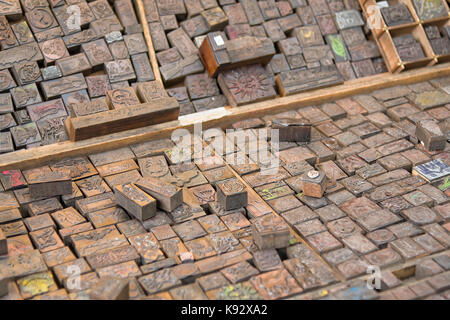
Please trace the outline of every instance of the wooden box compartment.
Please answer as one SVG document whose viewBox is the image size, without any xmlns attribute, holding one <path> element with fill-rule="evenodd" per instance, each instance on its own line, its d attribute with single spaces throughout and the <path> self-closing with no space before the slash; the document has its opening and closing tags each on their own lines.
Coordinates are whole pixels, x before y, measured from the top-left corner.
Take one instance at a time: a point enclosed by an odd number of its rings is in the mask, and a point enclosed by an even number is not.
<svg viewBox="0 0 450 320">
<path fill-rule="evenodd" d="M 450 19 L 446 19 L 446 20 L 435 21 L 431 22 L 427 22 L 423 24 L 424 28 L 429 25 L 433 25 L 437 26 L 441 34 L 445 34 L 445 27 L 450 26 Z M 439 54 L 435 52 L 430 43 L 430 46 L 434 53 L 435 57 L 439 63 L 449 62 L 450 60 L 450 52 L 446 54 Z"/>
<path fill-rule="evenodd" d="M 383 57 L 388 70 L 392 73 L 397 73 L 410 69 L 434 65 L 435 63 L 450 61 L 449 55 L 436 55 L 433 50 L 424 30 L 424 25 L 433 24 L 437 24 L 441 32 L 450 21 L 449 16 L 426 20 L 420 20 L 418 15 L 414 7 L 412 0 L 392 0 L 388 1 L 389 5 L 395 5 L 401 3 L 405 4 L 408 8 L 415 22 L 396 26 L 387 26 L 382 16 L 380 8 L 376 7 L 377 0 L 359 0 L 361 7 L 371 29 L 373 37 L 377 44 Z M 412 61 L 402 61 L 392 39 L 397 36 L 412 34 L 415 39 L 419 42 L 424 52 L 425 57 L 421 59 L 417 59 Z M 448 11 L 448 4 L 444 0 L 444 5 Z"/>
</svg>

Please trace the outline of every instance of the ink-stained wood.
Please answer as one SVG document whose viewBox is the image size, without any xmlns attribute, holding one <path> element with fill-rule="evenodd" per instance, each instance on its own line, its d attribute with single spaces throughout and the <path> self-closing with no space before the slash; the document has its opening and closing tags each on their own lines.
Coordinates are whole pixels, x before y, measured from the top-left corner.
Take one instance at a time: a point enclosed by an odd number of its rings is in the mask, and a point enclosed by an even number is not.
<svg viewBox="0 0 450 320">
<path fill-rule="evenodd" d="M 154 124 L 166 122 L 177 119 L 179 112 L 179 105 L 175 98 L 163 98 L 152 102 L 141 104 L 132 108 L 126 108 L 115 110 L 74 118 L 69 117 L 66 123 L 70 137 L 72 141 L 77 141 L 114 133 L 138 128 Z"/>
<path fill-rule="evenodd" d="M 274 114 L 310 105 L 317 105 L 346 97 L 365 93 L 393 86 L 411 84 L 450 75 L 450 63 L 444 63 L 435 66 L 412 70 L 399 74 L 392 74 L 388 73 L 367 77 L 362 81 L 356 79 L 347 81 L 343 84 L 328 88 L 320 89 L 243 106 L 236 108 L 227 108 L 209 115 L 199 114 L 182 118 L 178 121 L 174 121 L 116 133 L 76 142 L 67 141 L 56 145 L 51 145 L 0 155 L 0 170 L 16 169 L 26 169 L 41 166 L 45 163 L 65 158 L 114 149 L 149 140 L 169 137 L 174 130 L 182 128 L 193 130 L 193 123 L 203 121 L 203 128 L 221 127 L 225 128 L 235 122 L 250 117 L 259 117 L 269 114 Z"/>
</svg>

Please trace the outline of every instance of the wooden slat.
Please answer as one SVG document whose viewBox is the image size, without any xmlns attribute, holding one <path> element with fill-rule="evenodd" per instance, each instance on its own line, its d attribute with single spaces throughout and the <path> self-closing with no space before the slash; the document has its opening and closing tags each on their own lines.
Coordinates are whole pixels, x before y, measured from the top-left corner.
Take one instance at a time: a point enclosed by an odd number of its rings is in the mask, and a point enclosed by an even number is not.
<svg viewBox="0 0 450 320">
<path fill-rule="evenodd" d="M 366 93 L 379 89 L 400 85 L 410 84 L 450 75 L 450 63 L 445 63 L 426 68 L 410 70 L 399 74 L 391 74 L 387 73 L 350 81 L 337 86 L 289 96 L 235 108 L 226 108 L 219 112 L 214 113 L 207 119 L 204 113 L 194 114 L 176 121 L 145 127 L 87 140 L 75 142 L 69 141 L 0 155 L 0 170 L 11 169 L 22 169 L 36 167 L 48 162 L 67 157 L 82 155 L 109 150 L 153 139 L 158 139 L 170 136 L 175 129 L 185 129 L 192 130 L 195 123 L 202 122 L 204 129 L 214 127 L 228 128 L 233 123 L 243 119 L 264 116 L 311 105 L 316 105 L 354 95 Z"/>
<path fill-rule="evenodd" d="M 135 0 L 136 5 L 140 22 L 142 26 L 145 40 L 147 45 L 149 54 L 150 62 L 152 66 L 156 81 L 162 82 L 162 80 L 157 59 L 149 27 L 144 8 L 143 1 L 141 0 Z"/>
</svg>

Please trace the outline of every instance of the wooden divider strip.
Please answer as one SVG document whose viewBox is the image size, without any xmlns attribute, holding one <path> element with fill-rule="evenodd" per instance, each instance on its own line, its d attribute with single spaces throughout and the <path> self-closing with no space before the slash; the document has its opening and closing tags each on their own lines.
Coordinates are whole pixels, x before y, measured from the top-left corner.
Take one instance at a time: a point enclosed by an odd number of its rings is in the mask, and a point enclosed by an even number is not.
<svg viewBox="0 0 450 320">
<path fill-rule="evenodd" d="M 376 90 L 401 85 L 411 84 L 450 75 L 450 62 L 429 67 L 412 70 L 398 74 L 381 74 L 369 77 L 348 81 L 341 85 L 280 98 L 235 108 L 226 107 L 223 113 L 205 119 L 204 114 L 200 113 L 190 117 L 188 121 L 179 120 L 118 133 L 81 141 L 73 142 L 69 141 L 36 148 L 21 150 L 0 155 L 0 170 L 11 169 L 25 169 L 39 166 L 48 162 L 70 157 L 105 151 L 154 139 L 168 138 L 175 129 L 187 129 L 192 131 L 195 123 L 201 122 L 204 129 L 215 127 L 228 128 L 233 123 L 240 120 L 268 115 L 311 105 L 317 105 L 350 96 L 367 93 Z"/>
</svg>

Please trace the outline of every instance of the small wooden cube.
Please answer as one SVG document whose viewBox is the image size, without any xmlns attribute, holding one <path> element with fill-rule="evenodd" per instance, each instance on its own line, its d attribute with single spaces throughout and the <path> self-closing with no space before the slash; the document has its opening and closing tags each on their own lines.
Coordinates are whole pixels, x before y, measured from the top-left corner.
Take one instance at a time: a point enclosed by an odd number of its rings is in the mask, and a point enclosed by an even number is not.
<svg viewBox="0 0 450 320">
<path fill-rule="evenodd" d="M 181 205 L 183 201 L 183 194 L 181 189 L 160 179 L 151 177 L 145 177 L 145 178 L 138 180 L 135 184 L 140 188 L 153 197 L 157 200 L 157 206 L 164 211 L 171 212 Z"/>
<path fill-rule="evenodd" d="M 254 242 L 260 250 L 271 249 L 283 248 L 289 246 L 290 236 L 290 232 L 288 226 L 284 220 L 278 216 L 274 214 L 269 214 L 262 216 L 255 219 L 252 225 L 252 235 Z"/>
<path fill-rule="evenodd" d="M 430 151 L 434 151 L 441 150 L 445 149 L 446 141 L 446 137 L 441 130 L 437 122 L 433 120 L 422 120 L 417 123 L 416 131 L 416 135 L 418 139 L 422 142 L 426 150 Z"/>
<path fill-rule="evenodd" d="M 306 119 L 284 118 L 279 119 L 274 119 L 272 122 L 272 129 L 279 129 L 279 142 L 311 142 L 311 123 Z"/>
<path fill-rule="evenodd" d="M 122 185 L 114 186 L 116 200 L 120 206 L 136 218 L 142 222 L 143 221 L 147 220 L 156 215 L 156 199 L 155 199 L 137 187 L 133 184 L 126 184 Z"/>
<path fill-rule="evenodd" d="M 8 251 L 7 240 L 5 233 L 0 229 L 0 257 L 8 255 Z"/>
<path fill-rule="evenodd" d="M 70 174 L 67 172 L 40 172 L 27 180 L 29 180 L 29 191 L 31 198 L 35 199 L 52 197 L 56 196 L 72 194 L 72 182 Z"/>
<path fill-rule="evenodd" d="M 223 206 L 226 211 L 231 210 L 238 209 L 247 206 L 248 202 L 248 194 L 245 185 L 237 179 L 233 178 L 216 184 L 217 188 L 217 201 Z"/>
<path fill-rule="evenodd" d="M 312 197 L 317 198 L 321 198 L 325 191 L 327 182 L 327 178 L 325 172 L 312 170 L 305 173 L 302 177 L 302 187 L 303 195 Z"/>
<path fill-rule="evenodd" d="M 107 277 L 102 277 L 96 284 L 91 287 L 90 292 L 90 298 L 94 300 L 129 300 L 129 280 L 111 277 Z"/>
</svg>

